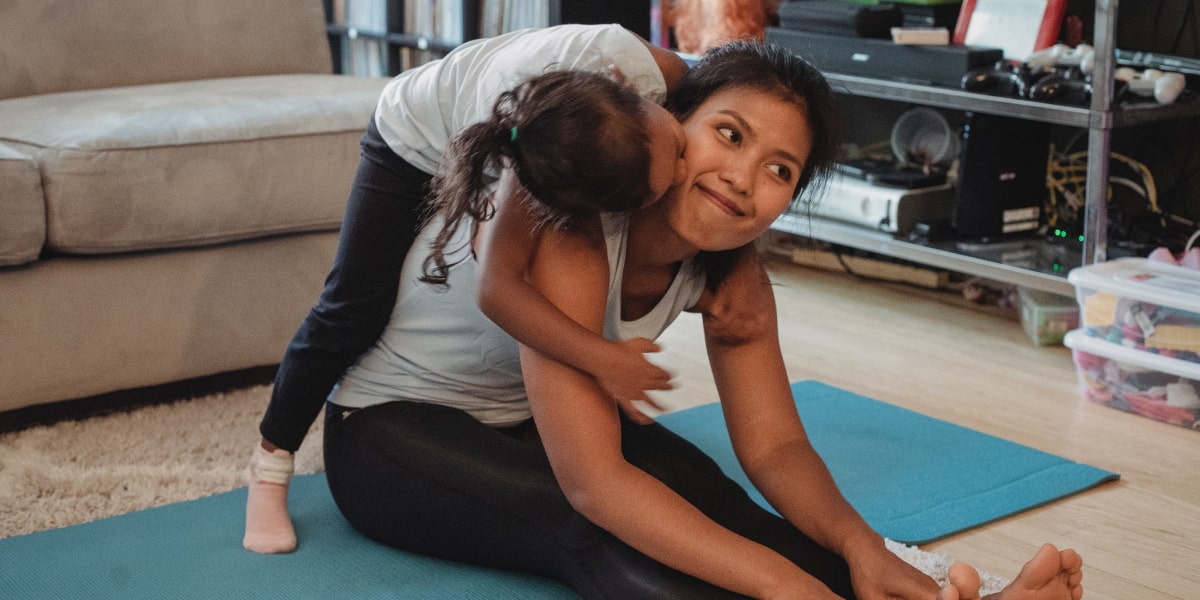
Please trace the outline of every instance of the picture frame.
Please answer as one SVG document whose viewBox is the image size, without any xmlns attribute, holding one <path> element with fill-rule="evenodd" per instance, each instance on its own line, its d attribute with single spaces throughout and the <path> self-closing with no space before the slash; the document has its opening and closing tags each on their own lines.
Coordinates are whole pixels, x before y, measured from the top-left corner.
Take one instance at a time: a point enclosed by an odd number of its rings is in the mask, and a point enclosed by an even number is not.
<svg viewBox="0 0 1200 600">
<path fill-rule="evenodd" d="M 1003 49 L 1005 59 L 1023 62 L 1035 51 L 1050 47 L 1057 42 L 1065 11 L 1067 0 L 963 0 L 959 16 L 952 39 L 955 45 L 991 47 Z"/>
</svg>

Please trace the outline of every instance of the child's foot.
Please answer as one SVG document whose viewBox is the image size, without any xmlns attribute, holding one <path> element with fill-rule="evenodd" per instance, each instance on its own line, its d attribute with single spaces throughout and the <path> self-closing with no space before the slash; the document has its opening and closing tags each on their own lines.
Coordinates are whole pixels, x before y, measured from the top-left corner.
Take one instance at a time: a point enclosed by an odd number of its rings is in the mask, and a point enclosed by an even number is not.
<svg viewBox="0 0 1200 600">
<path fill-rule="evenodd" d="M 271 453 L 257 445 L 247 468 L 249 486 L 247 500 L 245 533 L 242 545 L 248 550 L 259 553 L 286 553 L 294 551 L 297 545 L 297 539 L 287 509 L 288 486 L 294 469 L 294 456 L 281 448 Z"/>
<path fill-rule="evenodd" d="M 1012 583 L 997 594 L 988 598 L 998 600 L 1080 600 L 1084 591 L 1081 584 L 1083 562 L 1079 554 L 1071 549 L 1060 551 L 1051 544 L 1044 544 L 1031 560 L 1026 563 Z"/>
</svg>

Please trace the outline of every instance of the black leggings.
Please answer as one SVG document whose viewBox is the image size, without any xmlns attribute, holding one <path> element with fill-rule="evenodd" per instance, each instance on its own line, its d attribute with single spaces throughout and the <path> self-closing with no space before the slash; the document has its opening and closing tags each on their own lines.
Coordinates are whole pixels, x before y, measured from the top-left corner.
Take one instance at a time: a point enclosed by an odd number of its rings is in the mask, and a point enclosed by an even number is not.
<svg viewBox="0 0 1200 600">
<path fill-rule="evenodd" d="M 324 452 L 328 484 L 340 510 L 354 528 L 373 540 L 403 550 L 475 564 L 539 574 L 564 582 L 586 600 L 743 598 L 655 562 L 590 522 L 571 507 L 558 486 L 531 422 L 508 430 L 487 427 L 460 410 L 426 403 L 392 402 L 358 410 L 327 405 Z M 638 425 L 622 419 L 622 449 L 628 461 L 659 479 L 724 527 L 775 549 L 845 598 L 853 598 L 847 565 L 840 557 L 823 548 L 782 519 L 758 506 L 737 483 L 724 476 L 715 462 L 690 443 L 660 425 Z"/>
</svg>

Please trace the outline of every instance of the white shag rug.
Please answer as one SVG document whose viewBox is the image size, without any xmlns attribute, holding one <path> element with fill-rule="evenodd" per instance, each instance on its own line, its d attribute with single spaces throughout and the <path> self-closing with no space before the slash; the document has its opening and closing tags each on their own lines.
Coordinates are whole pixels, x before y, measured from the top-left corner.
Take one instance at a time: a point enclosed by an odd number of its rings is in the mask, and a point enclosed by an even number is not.
<svg viewBox="0 0 1200 600">
<path fill-rule="evenodd" d="M 262 385 L 236 391 L 80 420 L 0 434 L 0 538 L 73 525 L 138 510 L 217 494 L 244 486 L 244 468 L 251 451 L 259 439 L 257 427 L 270 396 L 270 386 Z M 888 548 L 944 585 L 951 558 L 888 540 Z M 296 458 L 297 475 L 323 471 L 321 421 L 319 417 Z M 1009 579 L 982 572 L 984 593 L 998 591 Z"/>
</svg>

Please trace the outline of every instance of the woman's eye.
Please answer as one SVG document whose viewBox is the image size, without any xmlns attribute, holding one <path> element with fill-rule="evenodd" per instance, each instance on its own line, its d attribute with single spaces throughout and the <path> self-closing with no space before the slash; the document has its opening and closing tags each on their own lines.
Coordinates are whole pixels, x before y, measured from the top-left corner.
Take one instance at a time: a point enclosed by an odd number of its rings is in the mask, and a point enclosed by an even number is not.
<svg viewBox="0 0 1200 600">
<path fill-rule="evenodd" d="M 789 167 L 782 165 L 771 165 L 769 168 L 775 175 L 787 181 L 791 181 L 791 175 L 792 171 Z"/>
<path fill-rule="evenodd" d="M 733 128 L 723 126 L 717 128 L 719 133 L 730 141 L 738 144 L 741 140 L 741 134 Z"/>
</svg>

